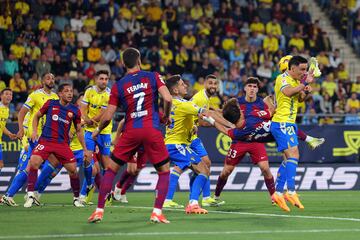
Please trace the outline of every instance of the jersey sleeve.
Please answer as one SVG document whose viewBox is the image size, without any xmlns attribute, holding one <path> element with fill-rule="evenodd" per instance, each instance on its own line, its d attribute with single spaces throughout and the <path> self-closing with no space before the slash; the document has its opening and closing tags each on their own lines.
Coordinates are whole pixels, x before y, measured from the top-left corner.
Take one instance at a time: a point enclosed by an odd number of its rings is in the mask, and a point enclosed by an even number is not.
<svg viewBox="0 0 360 240">
<path fill-rule="evenodd" d="M 155 72 L 155 77 L 157 88 L 158 89 L 163 86 L 165 86 L 165 83 L 162 77 L 159 73 Z"/>
<path fill-rule="evenodd" d="M 34 93 L 33 93 L 29 95 L 26 101 L 23 106 L 30 110 L 31 109 L 32 109 L 35 104 L 36 100 L 35 102 L 36 96 L 35 98 Z"/>
<path fill-rule="evenodd" d="M 51 100 L 49 100 L 40 108 L 39 112 L 40 111 L 42 115 L 43 113 L 43 115 L 47 113 L 50 106 Z"/>
<path fill-rule="evenodd" d="M 90 90 L 89 92 L 90 89 L 89 89 L 87 90 L 86 90 L 83 98 L 81 102 L 84 104 L 88 105 L 89 103 L 89 99 L 90 95 L 89 97 Z"/>
<path fill-rule="evenodd" d="M 286 77 L 281 77 L 279 80 L 280 85 L 280 89 L 281 93 L 282 91 L 285 87 L 290 86 L 290 84 L 287 79 Z"/>
<path fill-rule="evenodd" d="M 235 129 L 229 129 L 227 133 L 227 134 L 233 141 L 234 137 L 234 133 Z"/>
<path fill-rule="evenodd" d="M 199 107 L 190 101 L 186 101 L 188 102 L 181 102 L 183 103 L 179 105 L 178 110 L 186 115 L 192 115 L 196 116 L 203 112 L 204 110 L 204 109 Z"/>
<path fill-rule="evenodd" d="M 110 96 L 108 103 L 110 105 L 118 106 L 120 102 L 119 101 L 119 95 L 118 88 L 117 84 L 114 84 L 111 89 Z"/>
</svg>

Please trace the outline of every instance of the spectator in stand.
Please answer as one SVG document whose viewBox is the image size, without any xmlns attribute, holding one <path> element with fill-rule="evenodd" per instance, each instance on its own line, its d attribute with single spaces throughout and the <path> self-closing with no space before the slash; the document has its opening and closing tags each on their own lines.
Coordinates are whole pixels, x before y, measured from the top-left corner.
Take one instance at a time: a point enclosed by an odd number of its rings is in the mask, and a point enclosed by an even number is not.
<svg viewBox="0 0 360 240">
<path fill-rule="evenodd" d="M 80 12 L 78 11 L 76 11 L 70 21 L 71 31 L 76 33 L 80 31 L 82 29 L 83 23 L 80 17 Z"/>
<path fill-rule="evenodd" d="M 339 49 L 335 49 L 335 51 L 331 54 L 329 58 L 330 60 L 330 66 L 334 69 L 338 68 L 339 64 L 343 62 L 342 58 L 340 56 L 340 51 Z"/>
<path fill-rule="evenodd" d="M 53 27 L 56 31 L 63 32 L 65 30 L 65 26 L 70 24 L 70 22 L 68 18 L 64 15 L 66 14 L 64 10 L 60 10 L 60 14 L 54 17 L 54 22 Z"/>
<path fill-rule="evenodd" d="M 97 72 L 101 70 L 105 70 L 109 72 L 110 74 L 111 72 L 111 70 L 109 65 L 103 57 L 101 57 L 99 61 L 94 66 L 95 71 Z"/>
<path fill-rule="evenodd" d="M 96 26 L 96 30 L 98 33 L 99 34 L 103 36 L 107 36 L 110 35 L 111 31 L 112 31 L 113 23 L 110 17 L 108 12 L 104 11 L 102 14 L 101 18 L 97 21 Z"/>
<path fill-rule="evenodd" d="M 194 36 L 192 31 L 188 31 L 186 35 L 182 37 L 181 44 L 182 42 L 182 44 L 186 49 L 191 51 L 194 47 L 196 43 L 196 39 L 195 36 Z"/>
<path fill-rule="evenodd" d="M 32 76 L 28 81 L 28 90 L 29 94 L 38 89 L 42 87 L 42 83 L 40 79 L 39 78 L 38 74 L 35 71 L 32 75 Z"/>
<path fill-rule="evenodd" d="M 354 91 L 351 95 L 351 98 L 347 100 L 346 105 L 346 112 L 350 112 L 351 110 L 352 109 L 356 109 L 354 110 L 359 111 L 360 109 L 360 102 L 357 98 L 357 95 Z"/>
<path fill-rule="evenodd" d="M 117 57 L 115 52 L 114 49 L 113 50 L 109 44 L 107 45 L 106 45 L 104 50 L 103 50 L 101 54 L 104 59 L 108 64 L 113 65 Z"/>
<path fill-rule="evenodd" d="M 12 89 L 13 93 L 14 100 L 18 102 L 25 102 L 25 101 L 27 97 L 27 87 L 24 79 L 22 79 L 20 74 L 21 73 L 17 72 L 13 75 L 15 76 L 10 80 L 9 87 Z"/>
<path fill-rule="evenodd" d="M 328 76 L 327 74 L 325 81 L 322 83 L 321 88 L 322 86 L 322 91 L 323 93 L 327 93 L 329 96 L 329 97 L 334 99 L 336 96 L 335 97 L 335 92 L 336 92 L 338 87 L 336 83 L 334 81 L 333 76 L 329 74 Z"/>
<path fill-rule="evenodd" d="M 355 49 L 358 54 L 360 54 L 360 23 L 358 23 L 354 28 L 353 32 L 352 33 L 352 42 Z"/>
<path fill-rule="evenodd" d="M 19 70 L 21 74 L 24 78 L 27 81 L 32 75 L 35 71 L 35 68 L 31 61 L 30 63 L 29 57 L 25 56 L 22 60 L 20 66 L 19 65 Z"/>
<path fill-rule="evenodd" d="M 39 61 L 36 63 L 35 67 L 36 71 L 39 76 L 43 76 L 46 72 L 47 73 L 51 72 L 51 66 L 47 60 L 47 58 L 45 54 L 42 54 Z"/>
<path fill-rule="evenodd" d="M 53 23 L 51 19 L 50 18 L 49 14 L 45 14 L 39 22 L 38 27 L 39 30 L 45 30 L 43 31 L 48 32 L 50 30 L 51 26 Z"/>
<path fill-rule="evenodd" d="M 81 29 L 81 31 L 77 33 L 77 40 L 78 42 L 82 42 L 82 47 L 87 48 L 89 47 L 91 42 L 92 42 L 93 39 L 86 26 L 83 26 Z"/>
<path fill-rule="evenodd" d="M 301 38 L 301 34 L 300 32 L 296 32 L 290 40 L 288 44 L 289 48 L 296 47 L 297 50 L 301 52 L 304 51 L 305 44 L 303 39 Z"/>
<path fill-rule="evenodd" d="M 87 60 L 94 63 L 100 60 L 101 56 L 101 50 L 98 46 L 98 44 L 96 40 L 91 43 L 91 47 L 87 49 Z"/>
<path fill-rule="evenodd" d="M 25 49 L 22 38 L 21 37 L 17 37 L 15 43 L 11 44 L 10 48 L 10 52 L 13 54 L 16 59 L 22 59 L 25 55 Z"/>
<path fill-rule="evenodd" d="M 308 113 L 303 116 L 302 120 L 302 124 L 305 125 L 317 125 L 319 123 L 318 118 L 316 114 L 316 112 L 314 108 L 311 108 Z"/>
</svg>

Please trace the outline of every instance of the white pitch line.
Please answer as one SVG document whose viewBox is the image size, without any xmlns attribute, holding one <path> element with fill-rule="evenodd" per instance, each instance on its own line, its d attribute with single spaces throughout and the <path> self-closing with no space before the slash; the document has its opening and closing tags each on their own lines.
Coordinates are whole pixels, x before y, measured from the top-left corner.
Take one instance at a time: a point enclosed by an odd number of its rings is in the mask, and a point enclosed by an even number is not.
<svg viewBox="0 0 360 240">
<path fill-rule="evenodd" d="M 222 214 L 243 215 L 257 216 L 270 217 L 277 217 L 290 218 L 311 219 L 335 220 L 340 221 L 345 221 L 360 222 L 360 218 L 347 218 L 343 217 L 323 216 L 319 216 L 297 215 L 292 215 L 289 213 L 288 215 L 282 214 L 259 213 L 245 212 L 240 212 L 220 211 L 216 211 L 208 210 L 209 213 Z M 149 209 L 150 211 L 154 207 L 135 206 L 113 205 L 114 206 L 110 206 L 110 208 L 123 208 L 142 209 Z M 56 206 L 73 207 L 73 205 L 50 204 L 44 204 L 44 206 Z M 166 208 L 165 211 L 178 211 L 182 212 L 185 210 L 181 209 L 170 209 Z"/>
<path fill-rule="evenodd" d="M 212 232 L 142 232 L 134 233 L 128 232 L 100 233 L 81 233 L 65 234 L 43 235 L 22 235 L 4 236 L 0 236 L 0 239 L 32 239 L 55 238 L 77 238 L 100 237 L 128 236 L 158 236 L 179 235 L 186 236 L 193 235 L 224 235 L 245 234 L 243 235 L 250 234 L 277 234 L 300 233 L 324 233 L 345 232 L 349 233 L 350 232 L 360 232 L 360 229 L 306 229 L 304 230 L 268 230 L 246 231 L 230 231 L 218 232 L 220 231 Z"/>
</svg>

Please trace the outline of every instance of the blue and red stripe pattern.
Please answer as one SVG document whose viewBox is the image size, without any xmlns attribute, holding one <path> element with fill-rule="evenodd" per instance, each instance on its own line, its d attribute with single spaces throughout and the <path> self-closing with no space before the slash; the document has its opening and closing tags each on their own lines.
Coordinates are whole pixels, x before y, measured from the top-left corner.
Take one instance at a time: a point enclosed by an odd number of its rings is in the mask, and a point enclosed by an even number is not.
<svg viewBox="0 0 360 240">
<path fill-rule="evenodd" d="M 48 100 L 39 111 L 46 116 L 46 121 L 41 135 L 40 140 L 50 141 L 51 142 L 69 144 L 70 142 L 70 138 L 69 134 L 71 125 L 74 122 L 75 126 L 81 122 L 81 114 L 79 108 L 73 104 L 69 104 L 65 106 L 61 104 L 59 100 Z"/>
<path fill-rule="evenodd" d="M 158 89 L 165 85 L 158 73 L 146 71 L 136 71 L 128 74 L 114 84 L 111 90 L 109 104 L 117 106 L 122 106 L 126 113 L 125 120 L 124 131 L 133 129 L 150 128 L 160 129 L 160 122 L 158 100 Z"/>
</svg>

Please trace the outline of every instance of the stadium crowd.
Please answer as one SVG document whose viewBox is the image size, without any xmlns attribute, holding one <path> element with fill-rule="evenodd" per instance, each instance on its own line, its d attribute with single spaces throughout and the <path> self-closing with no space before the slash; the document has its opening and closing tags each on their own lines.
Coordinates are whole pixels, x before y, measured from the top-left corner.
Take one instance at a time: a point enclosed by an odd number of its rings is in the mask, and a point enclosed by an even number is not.
<svg viewBox="0 0 360 240">
<path fill-rule="evenodd" d="M 260 95 L 273 94 L 274 81 L 279 72 L 277 63 L 281 57 L 287 55 L 316 56 L 323 75 L 312 84 L 313 90 L 312 97 L 302 104 L 300 113 L 308 113 L 300 120 L 305 124 L 330 124 L 344 121 L 349 124 L 360 124 L 359 112 L 360 108 L 360 76 L 355 80 L 350 78 L 338 49 L 333 49 L 329 38 L 319 25 L 319 21 L 311 17 L 306 6 L 295 0 L 257 0 L 233 0 L 229 1 L 209 0 L 116 1 L 112 0 L 93 1 L 89 0 L 29 0 L 25 1 L 8 1 L 0 6 L 0 90 L 8 86 L 14 91 L 14 99 L 11 109 L 11 118 L 16 121 L 17 113 L 28 94 L 41 86 L 40 77 L 48 71 L 55 73 L 57 83 L 72 83 L 77 94 L 84 91 L 87 86 L 92 85 L 95 72 L 99 70 L 111 70 L 110 86 L 125 73 L 121 60 L 121 52 L 130 45 L 141 50 L 142 58 L 142 69 L 156 71 L 165 76 L 179 72 L 191 87 L 192 94 L 203 88 L 204 77 L 209 74 L 215 74 L 221 81 L 218 95 L 212 98 L 212 108 L 218 108 L 230 97 L 241 96 L 244 83 L 249 76 L 258 76 L 261 80 Z M 318 113 L 343 114 L 344 117 L 333 117 L 317 118 Z"/>
</svg>

